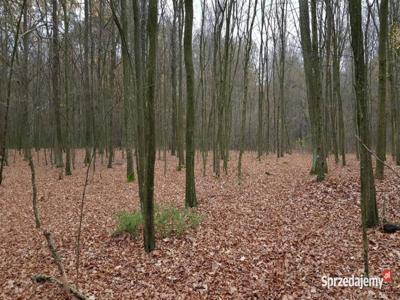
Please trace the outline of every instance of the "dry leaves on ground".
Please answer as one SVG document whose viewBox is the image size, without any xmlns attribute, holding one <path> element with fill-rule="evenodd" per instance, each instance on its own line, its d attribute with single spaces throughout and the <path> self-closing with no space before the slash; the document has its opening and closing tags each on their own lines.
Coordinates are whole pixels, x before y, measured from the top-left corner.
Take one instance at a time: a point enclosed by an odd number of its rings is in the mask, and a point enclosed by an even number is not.
<svg viewBox="0 0 400 300">
<path fill-rule="evenodd" d="M 141 240 L 134 241 L 126 237 L 110 238 L 115 226 L 115 213 L 139 208 L 137 183 L 126 183 L 123 160 L 118 152 L 115 167 L 108 169 L 97 160 L 95 174 L 91 172 L 84 215 L 81 275 L 78 286 L 93 299 L 178 299 L 219 298 L 300 299 L 400 299 L 400 234 L 384 234 L 377 229 L 369 230 L 371 275 L 381 276 L 383 269 L 391 268 L 394 282 L 380 289 L 330 288 L 322 287 L 321 276 L 357 276 L 362 274 L 362 251 L 360 223 L 358 163 L 354 158 L 349 158 L 349 165 L 343 168 L 330 162 L 330 173 L 324 182 L 318 184 L 309 174 L 310 156 L 305 154 L 293 154 L 278 160 L 272 155 L 258 162 L 254 154 L 246 154 L 243 163 L 243 182 L 239 186 L 235 171 L 237 153 L 231 153 L 229 173 L 218 179 L 213 177 L 209 165 L 206 178 L 202 176 L 200 156 L 196 160 L 196 186 L 203 222 L 196 230 L 192 230 L 181 237 L 172 237 L 157 241 L 157 250 L 148 255 L 143 252 Z M 58 275 L 41 234 L 35 230 L 31 204 L 30 172 L 27 163 L 10 154 L 10 166 L 6 169 L 4 185 L 0 187 L 0 206 L 2 213 L 0 228 L 0 299 L 62 299 L 66 297 L 63 291 L 50 284 L 39 285 L 31 282 L 31 276 L 40 273 Z M 71 176 L 58 180 L 58 170 L 44 165 L 43 152 L 36 161 L 40 213 L 44 226 L 52 231 L 70 279 L 74 281 L 75 237 L 78 224 L 79 206 L 86 168 L 79 163 Z M 157 160 L 156 173 L 155 202 L 182 206 L 184 202 L 184 171 L 177 171 L 175 157 L 168 157 L 167 174 L 163 174 L 163 161 Z M 399 180 L 387 170 L 387 179 L 377 183 L 379 211 L 385 199 L 385 215 L 388 220 L 400 222 Z M 76 160 L 82 162 L 82 153 Z"/>
</svg>

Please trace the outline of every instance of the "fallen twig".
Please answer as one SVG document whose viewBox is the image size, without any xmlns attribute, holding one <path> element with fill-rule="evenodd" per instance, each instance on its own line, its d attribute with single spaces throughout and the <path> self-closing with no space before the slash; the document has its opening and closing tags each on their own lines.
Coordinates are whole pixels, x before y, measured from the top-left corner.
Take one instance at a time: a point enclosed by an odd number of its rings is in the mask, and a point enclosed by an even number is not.
<svg viewBox="0 0 400 300">
<path fill-rule="evenodd" d="M 396 178 L 397 176 L 400 180 L 400 174 L 384 161 L 379 158 L 368 146 L 364 144 L 360 138 L 356 134 L 355 136 L 362 146 L 373 156 L 396 175 Z"/>
<path fill-rule="evenodd" d="M 39 274 L 38 275 L 32 276 L 32 280 L 37 283 L 43 283 L 48 282 L 53 283 L 65 289 L 72 294 L 77 298 L 81 300 L 85 300 L 90 299 L 87 297 L 78 290 L 74 288 L 74 287 L 55 278 L 47 275 Z"/>
<path fill-rule="evenodd" d="M 40 229 L 45 238 L 47 242 L 48 247 L 61 275 L 61 281 L 53 277 L 45 275 L 36 275 L 32 277 L 33 281 L 38 283 L 43 282 L 49 282 L 54 283 L 61 287 L 65 289 L 67 293 L 71 293 L 79 299 L 89 299 L 77 289 L 70 285 L 68 281 L 63 263 L 55 245 L 53 236 L 49 230 L 42 229 L 40 220 L 39 215 L 39 211 L 37 205 L 37 195 L 34 164 L 31 155 L 29 158 L 29 164 L 31 172 L 31 178 L 33 194 L 32 202 L 36 226 L 39 230 Z"/>
</svg>

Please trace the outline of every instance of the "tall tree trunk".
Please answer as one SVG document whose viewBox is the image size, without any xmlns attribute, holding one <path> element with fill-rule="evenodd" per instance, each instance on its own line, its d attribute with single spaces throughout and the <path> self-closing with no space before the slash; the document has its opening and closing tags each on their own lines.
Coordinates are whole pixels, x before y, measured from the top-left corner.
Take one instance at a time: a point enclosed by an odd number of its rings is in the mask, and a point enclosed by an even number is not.
<svg viewBox="0 0 400 300">
<path fill-rule="evenodd" d="M 335 164 L 339 163 L 339 153 L 336 128 L 337 128 L 336 112 L 337 110 L 335 99 L 333 98 L 332 81 L 331 55 L 332 32 L 333 30 L 333 18 L 332 5 L 331 0 L 325 0 L 326 6 L 326 50 L 325 73 L 326 78 L 325 93 L 326 102 L 328 105 L 328 109 L 330 118 L 329 122 L 331 126 L 330 130 L 331 136 L 331 148 L 333 151 L 335 159 Z"/>
<path fill-rule="evenodd" d="M 342 165 L 346 166 L 345 147 L 344 119 L 343 112 L 343 106 L 341 94 L 340 73 L 340 62 L 342 53 L 342 49 L 339 45 L 341 33 L 340 31 L 342 28 L 336 25 L 337 21 L 335 20 L 341 18 L 338 14 L 335 19 L 334 8 L 341 4 L 335 1 L 334 5 L 330 5 L 330 11 L 333 24 L 332 28 L 333 50 L 332 68 L 333 90 L 333 101 L 337 104 L 338 122 L 338 146 L 339 150 L 342 160 Z"/>
<path fill-rule="evenodd" d="M 369 117 L 366 100 L 366 88 L 367 82 L 365 69 L 364 52 L 362 33 L 362 25 L 361 0 L 348 0 L 349 8 L 351 31 L 351 43 L 354 55 L 355 75 L 356 85 L 355 85 L 357 104 L 357 121 L 360 132 L 361 143 L 360 148 L 360 164 L 361 186 L 361 218 L 362 222 L 364 267 L 365 274 L 367 277 L 369 272 L 368 261 L 368 239 L 366 227 L 369 225 L 375 225 L 374 223 L 378 221 L 378 217 L 376 208 L 375 191 L 371 155 L 366 148 L 370 145 Z M 373 211 L 368 209 L 372 203 L 374 207 Z M 368 218 L 372 215 L 372 219 Z"/>
<path fill-rule="evenodd" d="M 29 39 L 30 35 L 28 29 L 29 15 L 30 1 L 28 1 L 24 8 L 23 23 L 22 27 L 24 33 L 22 41 L 23 42 L 22 75 L 23 102 L 22 109 L 22 122 L 21 127 L 22 131 L 21 133 L 21 137 L 23 141 L 22 145 L 24 150 L 24 158 L 27 159 L 31 156 L 30 150 L 31 144 L 30 138 L 29 117 L 29 111 L 28 113 L 29 105 L 29 80 L 28 67 L 29 45 Z"/>
<path fill-rule="evenodd" d="M 134 168 L 133 165 L 132 142 L 131 135 L 132 137 L 131 120 L 130 116 L 131 114 L 131 106 L 130 85 L 131 87 L 130 68 L 128 42 L 128 25 L 126 11 L 126 0 L 121 0 L 121 22 L 122 30 L 125 35 L 120 38 L 125 40 L 122 43 L 122 55 L 123 77 L 123 89 L 124 111 L 124 119 L 125 141 L 125 146 L 127 162 L 127 167 L 126 174 L 128 182 L 131 182 L 135 180 Z"/>
<path fill-rule="evenodd" d="M 395 159 L 396 165 L 400 165 L 400 106 L 399 89 L 398 85 L 399 79 L 399 53 L 396 53 L 395 43 L 395 39 L 391 38 L 389 45 L 389 68 L 390 90 L 390 94 L 392 105 L 392 112 L 394 116 L 395 130 L 394 134 L 395 150 Z M 391 0 L 390 3 L 391 20 L 391 24 L 392 32 L 397 28 L 398 30 L 400 23 L 400 4 L 395 0 Z"/>
<path fill-rule="evenodd" d="M 309 15 L 308 0 L 299 0 L 300 12 L 300 23 L 301 43 L 304 61 L 304 66 L 306 81 L 309 111 L 312 134 L 313 156 L 312 169 L 312 173 L 316 173 L 318 181 L 322 181 L 325 177 L 325 173 L 327 168 L 323 145 L 323 138 L 322 113 L 320 108 L 321 102 L 321 84 L 318 51 L 317 23 L 316 20 L 316 4 L 315 0 L 311 0 L 312 20 L 312 27 L 313 39 L 311 42 L 310 29 L 309 25 L 310 23 Z"/>
<path fill-rule="evenodd" d="M 263 137 L 263 129 L 264 123 L 263 125 L 264 107 L 264 88 L 265 72 L 264 49 L 264 36 L 265 18 L 262 18 L 261 22 L 260 35 L 260 44 L 258 66 L 259 66 L 258 79 L 258 86 L 259 84 L 258 93 L 258 115 L 257 138 L 257 154 L 259 161 L 263 153 L 264 148 Z M 261 10 L 263 16 L 265 13 L 265 0 L 261 0 Z"/>
<path fill-rule="evenodd" d="M 197 206 L 197 203 L 195 187 L 195 177 L 194 173 L 195 159 L 194 131 L 195 121 L 194 76 L 192 45 L 193 10 L 193 0 L 185 0 L 185 21 L 184 44 L 184 57 L 186 73 L 187 101 L 186 128 L 186 181 L 185 204 L 186 207 L 193 207 Z"/>
<path fill-rule="evenodd" d="M 379 10 L 380 31 L 379 32 L 379 47 L 378 51 L 379 61 L 379 79 L 378 88 L 379 104 L 378 117 L 377 140 L 377 146 L 376 150 L 378 158 L 376 162 L 376 175 L 375 173 L 377 179 L 384 179 L 384 162 L 386 159 L 386 96 L 387 92 L 386 81 L 387 71 L 386 63 L 387 53 L 388 31 L 388 0 L 381 0 Z"/>
<path fill-rule="evenodd" d="M 146 252 L 151 252 L 155 247 L 154 216 L 154 202 L 153 198 L 154 192 L 154 168 L 156 151 L 155 150 L 155 131 L 154 108 L 156 72 L 157 54 L 157 34 L 158 30 L 157 9 L 158 0 L 149 0 L 148 17 L 148 31 L 149 45 L 147 71 L 148 72 L 147 81 L 146 98 L 147 102 L 146 123 L 146 139 L 147 145 L 146 174 L 146 198 L 144 202 L 144 247 Z"/>
<path fill-rule="evenodd" d="M 71 142 L 70 113 L 70 87 L 69 83 L 70 79 L 70 74 L 69 63 L 70 65 L 69 56 L 69 47 L 70 43 L 69 38 L 69 13 L 67 4 L 67 0 L 62 0 L 62 4 L 64 15 L 64 76 L 64 92 L 66 112 L 65 118 L 66 122 L 65 149 L 66 153 L 65 174 L 68 175 L 72 175 L 71 168 L 71 155 L 70 146 Z"/>
<path fill-rule="evenodd" d="M 172 119 L 171 117 L 172 122 L 171 126 L 172 130 L 171 143 L 171 155 L 175 155 L 177 144 L 177 126 L 178 128 L 177 119 L 177 89 L 176 60 L 176 40 L 177 28 L 178 6 L 178 0 L 173 0 L 173 15 L 171 35 L 171 89 L 172 97 L 171 95 L 172 107 Z"/>
<path fill-rule="evenodd" d="M 6 104 L 4 119 L 3 129 L 1 137 L 2 137 L 2 141 L 0 141 L 1 153 L 0 151 L 1 156 L 0 173 L 0 186 L 2 183 L 4 178 L 3 175 L 4 167 L 7 161 L 7 153 L 6 149 L 7 145 L 8 123 L 10 103 L 11 93 L 11 83 L 14 71 L 14 64 L 18 49 L 18 42 L 20 34 L 20 27 L 27 0 L 23 0 L 15 31 L 16 31 L 14 38 L 14 44 L 12 50 L 11 58 L 8 76 L 7 81 Z"/>
<path fill-rule="evenodd" d="M 114 87 L 115 73 L 114 73 L 116 65 L 116 49 L 117 43 L 115 35 L 115 29 L 112 25 L 111 32 L 111 45 L 110 60 L 109 81 L 109 85 L 108 89 L 109 93 L 109 101 L 111 108 L 114 104 L 115 91 Z M 113 124 L 113 108 L 109 113 L 109 132 L 108 159 L 108 163 L 107 167 L 112 168 L 114 152 Z"/>
<path fill-rule="evenodd" d="M 84 39 L 83 46 L 84 50 L 83 65 L 83 76 L 84 94 L 85 120 L 85 154 L 84 163 L 88 164 L 90 160 L 91 128 L 91 113 L 90 109 L 91 105 L 91 88 L 89 74 L 89 33 L 90 29 L 89 27 L 90 23 L 89 18 L 90 18 L 89 14 L 90 0 L 84 0 Z"/>
<path fill-rule="evenodd" d="M 53 102 L 54 115 L 55 125 L 55 160 L 57 168 L 63 168 L 62 145 L 61 118 L 60 105 L 59 79 L 60 69 L 59 47 L 58 34 L 58 5 L 57 0 L 52 0 L 52 18 L 53 24 L 52 47 L 52 80 Z"/>
<path fill-rule="evenodd" d="M 145 93 L 143 79 L 145 76 L 145 68 L 142 47 L 143 40 L 141 34 L 141 23 L 142 17 L 140 13 L 138 0 L 134 1 L 132 1 L 134 20 L 134 29 L 133 38 L 134 36 L 133 45 L 135 58 L 134 62 L 135 66 L 135 71 L 136 103 L 136 161 L 139 189 L 139 193 L 142 211 L 145 212 L 144 204 L 146 197 L 145 181 L 146 175 L 145 173 L 147 152 L 145 132 L 146 127 L 145 120 Z"/>
<path fill-rule="evenodd" d="M 248 7 L 248 17 L 246 26 L 245 47 L 244 67 L 243 84 L 244 82 L 243 91 L 242 109 L 241 118 L 240 145 L 238 163 L 238 168 L 237 172 L 239 181 L 239 183 L 242 178 L 242 158 L 244 150 L 245 130 L 246 115 L 246 111 L 248 96 L 248 76 L 249 70 L 250 56 L 252 45 L 252 34 L 255 17 L 256 16 L 257 0 L 255 0 L 254 4 L 250 0 Z M 252 3 L 253 5 L 253 14 L 251 11 Z"/>
<path fill-rule="evenodd" d="M 205 82 L 204 77 L 205 69 L 205 65 L 204 60 L 206 55 L 205 50 L 205 40 L 204 36 L 205 16 L 206 6 L 205 0 L 202 0 L 202 11 L 201 26 L 199 46 L 199 51 L 200 53 L 199 58 L 200 78 L 201 100 L 201 148 L 202 156 L 203 174 L 204 177 L 206 173 L 206 168 L 208 152 L 208 138 L 206 138 L 207 119 L 206 114 L 206 89 L 204 84 Z"/>
<path fill-rule="evenodd" d="M 354 55 L 355 79 L 355 88 L 357 103 L 357 122 L 359 130 L 361 143 L 360 146 L 360 164 L 361 186 L 361 196 L 363 223 L 365 220 L 366 227 L 372 227 L 379 224 L 376 200 L 376 196 L 372 165 L 371 155 L 367 148 L 370 148 L 369 113 L 366 101 L 367 85 L 367 81 L 365 69 L 364 52 L 363 41 L 361 27 L 361 0 L 349 0 L 349 8 L 351 28 L 351 43 Z"/>
<path fill-rule="evenodd" d="M 183 97 L 183 65 L 182 61 L 183 61 L 182 45 L 183 29 L 184 21 L 183 19 L 184 15 L 183 4 L 183 0 L 179 0 L 178 11 L 179 9 L 178 20 L 178 92 L 177 115 L 177 123 L 178 121 L 177 134 L 178 139 L 177 143 L 178 161 L 178 165 L 177 169 L 180 171 L 185 163 L 184 160 L 184 120 Z"/>
</svg>

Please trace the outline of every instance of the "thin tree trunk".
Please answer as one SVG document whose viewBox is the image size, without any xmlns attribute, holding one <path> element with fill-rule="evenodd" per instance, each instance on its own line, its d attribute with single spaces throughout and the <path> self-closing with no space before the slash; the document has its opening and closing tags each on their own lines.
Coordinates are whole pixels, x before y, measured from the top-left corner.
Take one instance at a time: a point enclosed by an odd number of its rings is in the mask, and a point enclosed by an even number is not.
<svg viewBox="0 0 400 300">
<path fill-rule="evenodd" d="M 54 150 L 56 167 L 61 169 L 64 165 L 63 163 L 62 150 L 62 140 L 61 123 L 60 100 L 59 84 L 60 64 L 59 51 L 58 30 L 58 5 L 57 0 L 52 0 L 52 17 L 53 25 L 52 48 L 52 79 L 53 103 L 55 126 L 55 148 Z"/>
<path fill-rule="evenodd" d="M 126 174 L 128 183 L 129 182 L 135 181 L 135 177 L 133 163 L 133 157 L 131 145 L 131 138 L 132 132 L 130 124 L 131 124 L 130 112 L 131 110 L 130 89 L 131 83 L 130 72 L 130 68 L 128 42 L 128 26 L 126 12 L 126 0 L 121 0 L 121 24 L 124 35 L 125 36 L 121 37 L 125 41 L 122 44 L 122 55 L 123 77 L 123 90 L 124 112 L 124 118 L 125 140 L 125 146 L 127 162 L 127 167 Z"/>
<path fill-rule="evenodd" d="M 66 123 L 66 133 L 65 146 L 66 156 L 65 171 L 65 175 L 72 175 L 71 168 L 71 154 L 70 147 L 71 139 L 70 134 L 71 136 L 70 130 L 71 132 L 70 123 L 70 91 L 69 78 L 70 74 L 69 63 L 70 65 L 69 56 L 69 14 L 66 0 L 62 0 L 62 4 L 64 15 L 64 76 L 64 92 L 66 112 L 66 117 L 65 115 Z"/>
<path fill-rule="evenodd" d="M 379 10 L 379 22 L 380 24 L 378 58 L 379 60 L 379 73 L 378 92 L 379 104 L 378 117 L 377 140 L 377 146 L 376 150 L 379 160 L 376 161 L 376 178 L 382 180 L 384 177 L 384 162 L 386 159 L 386 99 L 387 89 L 386 85 L 387 67 L 386 68 L 388 33 L 388 0 L 381 0 Z"/>
</svg>

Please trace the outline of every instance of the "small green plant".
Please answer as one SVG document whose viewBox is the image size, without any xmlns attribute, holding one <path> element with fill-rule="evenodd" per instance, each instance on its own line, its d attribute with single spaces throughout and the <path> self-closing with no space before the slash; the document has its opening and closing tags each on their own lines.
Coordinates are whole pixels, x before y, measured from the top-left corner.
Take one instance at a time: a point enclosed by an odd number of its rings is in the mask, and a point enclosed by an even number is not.
<svg viewBox="0 0 400 300">
<path fill-rule="evenodd" d="M 135 211 L 131 213 L 129 212 L 122 212 L 118 214 L 117 213 L 116 219 L 117 217 L 117 227 L 113 235 L 116 236 L 126 233 L 130 234 L 133 238 L 137 238 L 141 229 L 142 229 L 143 225 L 143 217 L 140 211 L 135 212 Z"/>
<path fill-rule="evenodd" d="M 128 183 L 133 182 L 135 181 L 135 177 L 134 174 L 131 174 L 127 176 L 127 179 Z"/>
<path fill-rule="evenodd" d="M 175 235 L 179 236 L 188 230 L 197 227 L 201 222 L 201 215 L 196 211 L 192 209 L 178 208 L 171 206 L 166 206 L 160 207 L 156 206 L 154 219 L 156 235 L 160 238 L 163 238 Z M 113 235 L 116 236 L 127 232 L 134 239 L 138 238 L 143 228 L 143 217 L 141 211 L 134 211 L 132 212 L 123 212 L 116 215 L 117 221 L 117 227 Z"/>
</svg>

